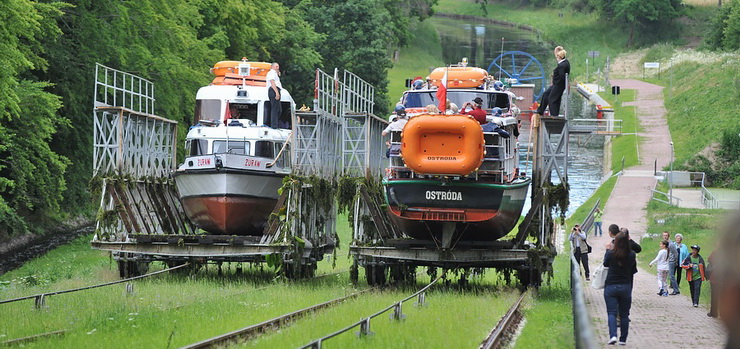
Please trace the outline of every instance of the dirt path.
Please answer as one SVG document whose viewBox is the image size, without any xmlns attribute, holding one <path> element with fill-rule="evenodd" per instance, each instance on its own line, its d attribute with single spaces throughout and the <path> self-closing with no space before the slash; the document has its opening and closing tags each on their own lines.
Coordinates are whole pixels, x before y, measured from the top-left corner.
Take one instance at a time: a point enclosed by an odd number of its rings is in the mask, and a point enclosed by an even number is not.
<svg viewBox="0 0 740 349">
<path fill-rule="evenodd" d="M 726 332 L 717 319 L 707 317 L 708 308 L 705 303 L 693 309 L 689 296 L 683 293 L 677 296 L 661 297 L 657 295 L 657 281 L 654 270 L 639 270 L 634 279 L 630 329 L 626 347 L 639 348 L 723 348 Z M 654 186 L 656 180 L 651 174 L 656 159 L 659 170 L 670 162 L 670 134 L 667 126 L 661 93 L 662 87 L 634 80 L 612 80 L 612 85 L 618 85 L 626 89 L 637 89 L 637 101 L 631 104 L 637 106 L 637 115 L 644 130 L 640 134 L 644 139 L 639 148 L 640 165 L 631 168 L 633 175 L 620 177 L 604 210 L 604 230 L 610 224 L 614 223 L 628 228 L 633 239 L 639 241 L 645 232 L 647 225 L 645 208 L 651 197 L 650 189 Z M 587 287 L 585 293 L 587 306 L 596 332 L 597 343 L 607 348 L 608 334 L 607 317 L 603 291 Z M 594 251 L 590 256 L 590 265 L 592 270 L 602 262 L 606 243 L 610 240 L 606 234 L 602 237 L 588 237 Z M 652 260 L 657 252 L 657 246 L 643 246 L 643 251 L 637 258 Z M 709 289 L 703 286 L 704 292 Z"/>
</svg>

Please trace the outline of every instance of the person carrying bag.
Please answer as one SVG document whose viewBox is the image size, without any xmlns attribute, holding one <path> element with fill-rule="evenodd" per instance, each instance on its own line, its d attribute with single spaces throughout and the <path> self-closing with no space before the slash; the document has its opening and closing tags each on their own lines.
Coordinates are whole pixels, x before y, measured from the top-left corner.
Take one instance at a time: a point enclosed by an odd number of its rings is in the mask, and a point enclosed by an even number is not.
<svg viewBox="0 0 740 349">
<path fill-rule="evenodd" d="M 572 230 L 569 239 L 571 241 L 573 248 L 573 253 L 576 260 L 580 265 L 583 265 L 586 281 L 590 281 L 590 272 L 588 262 L 588 253 L 590 253 L 592 249 L 586 242 L 586 234 L 582 232 L 579 225 L 575 225 Z"/>
</svg>

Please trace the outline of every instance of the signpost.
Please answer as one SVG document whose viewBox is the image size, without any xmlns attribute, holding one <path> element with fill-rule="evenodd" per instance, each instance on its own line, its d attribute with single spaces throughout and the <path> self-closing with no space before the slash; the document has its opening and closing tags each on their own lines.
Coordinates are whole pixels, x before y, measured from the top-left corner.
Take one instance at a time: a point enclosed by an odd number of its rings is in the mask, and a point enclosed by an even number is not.
<svg viewBox="0 0 740 349">
<path fill-rule="evenodd" d="M 600 55 L 600 51 L 588 51 L 588 57 L 593 58 L 599 57 Z M 589 81 L 589 77 L 588 70 L 589 61 L 590 60 L 586 59 L 586 67 L 587 77 L 586 81 L 588 82 Z M 593 63 L 595 67 L 595 62 L 596 60 L 594 58 Z"/>
<path fill-rule="evenodd" d="M 646 62 L 644 63 L 643 72 L 643 80 L 645 77 L 645 69 L 658 69 L 658 77 L 660 80 L 660 63 L 658 62 Z"/>
</svg>

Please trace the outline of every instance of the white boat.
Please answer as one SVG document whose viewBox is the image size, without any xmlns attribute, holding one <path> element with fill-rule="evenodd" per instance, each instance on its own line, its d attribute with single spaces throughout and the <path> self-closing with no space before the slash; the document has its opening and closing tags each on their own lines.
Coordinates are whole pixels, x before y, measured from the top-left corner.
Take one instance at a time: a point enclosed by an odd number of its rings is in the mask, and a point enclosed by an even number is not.
<svg viewBox="0 0 740 349">
<path fill-rule="evenodd" d="M 187 135 L 185 160 L 173 174 L 181 202 L 188 217 L 196 226 L 212 234 L 239 235 L 261 235 L 269 217 L 276 204 L 283 178 L 291 172 L 289 140 L 295 105 L 288 91 L 281 90 L 282 114 L 277 128 L 268 127 L 270 105 L 264 80 L 270 64 L 261 62 L 242 61 L 218 62 L 212 70 L 216 77 L 211 85 L 200 88 L 196 96 L 195 125 L 191 127 Z"/>
</svg>

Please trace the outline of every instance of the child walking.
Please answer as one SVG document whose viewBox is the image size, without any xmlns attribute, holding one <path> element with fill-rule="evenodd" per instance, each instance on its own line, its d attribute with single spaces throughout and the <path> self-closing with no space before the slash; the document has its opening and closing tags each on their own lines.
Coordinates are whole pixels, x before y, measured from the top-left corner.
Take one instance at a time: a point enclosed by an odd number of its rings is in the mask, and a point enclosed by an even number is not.
<svg viewBox="0 0 740 349">
<path fill-rule="evenodd" d="M 657 255 L 653 261 L 651 261 L 649 265 L 652 266 L 657 263 L 657 274 L 659 289 L 658 296 L 668 296 L 667 278 L 669 270 L 669 258 L 668 253 L 669 241 L 663 240 L 659 243 L 660 249 Z"/>
</svg>

